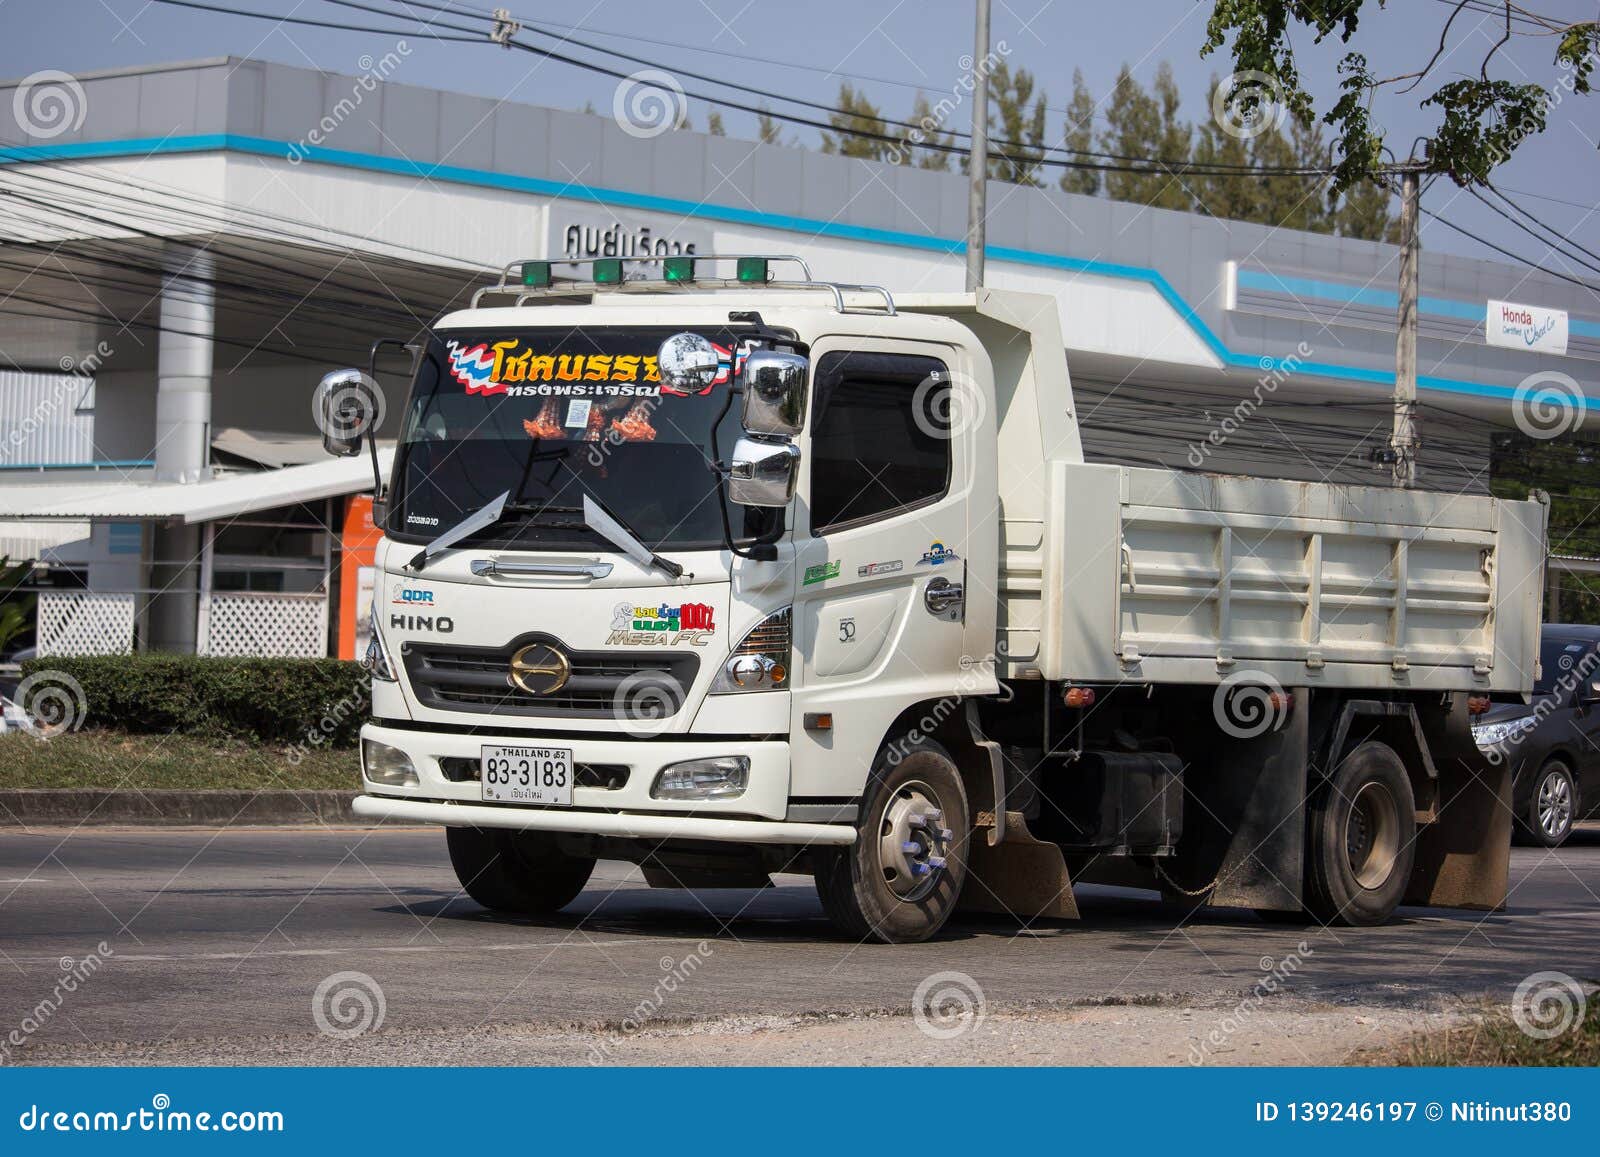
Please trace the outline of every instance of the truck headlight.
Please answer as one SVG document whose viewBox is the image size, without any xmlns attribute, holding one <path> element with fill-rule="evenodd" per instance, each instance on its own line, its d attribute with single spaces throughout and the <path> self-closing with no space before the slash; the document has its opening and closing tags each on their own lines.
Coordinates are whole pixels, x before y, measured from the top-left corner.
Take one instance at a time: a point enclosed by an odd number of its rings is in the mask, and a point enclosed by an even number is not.
<svg viewBox="0 0 1600 1157">
<path fill-rule="evenodd" d="M 710 695 L 787 689 L 792 642 L 791 623 L 791 608 L 786 607 L 769 615 L 750 630 L 733 650 L 710 688 Z"/>
<path fill-rule="evenodd" d="M 709 800 L 735 798 L 743 794 L 747 785 L 750 761 L 742 755 L 696 759 L 667 765 L 658 773 L 650 792 L 652 798 L 662 800 Z"/>
<path fill-rule="evenodd" d="M 419 777 L 408 755 L 399 749 L 370 739 L 363 740 L 361 745 L 363 773 L 370 782 L 388 786 L 416 786 L 419 782 Z"/>
</svg>

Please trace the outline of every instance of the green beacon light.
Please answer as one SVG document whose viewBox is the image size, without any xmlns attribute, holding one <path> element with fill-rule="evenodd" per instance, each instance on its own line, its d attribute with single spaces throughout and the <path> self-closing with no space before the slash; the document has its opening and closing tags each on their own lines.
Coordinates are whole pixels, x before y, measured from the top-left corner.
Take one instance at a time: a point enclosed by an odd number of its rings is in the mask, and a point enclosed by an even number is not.
<svg viewBox="0 0 1600 1157">
<path fill-rule="evenodd" d="M 737 266 L 737 279 L 740 283 L 755 284 L 764 283 L 769 280 L 768 262 L 765 258 L 747 257 L 738 259 Z"/>
<path fill-rule="evenodd" d="M 687 256 L 672 256 L 664 258 L 664 281 L 678 283 L 688 283 L 694 281 L 694 258 Z"/>
<path fill-rule="evenodd" d="M 549 288 L 552 282 L 552 273 L 551 264 L 546 261 L 531 261 L 522 263 L 521 272 L 522 285 L 532 288 Z"/>
<path fill-rule="evenodd" d="M 593 262 L 593 281 L 597 284 L 617 284 L 623 281 L 623 262 L 619 259 L 606 259 Z"/>
</svg>

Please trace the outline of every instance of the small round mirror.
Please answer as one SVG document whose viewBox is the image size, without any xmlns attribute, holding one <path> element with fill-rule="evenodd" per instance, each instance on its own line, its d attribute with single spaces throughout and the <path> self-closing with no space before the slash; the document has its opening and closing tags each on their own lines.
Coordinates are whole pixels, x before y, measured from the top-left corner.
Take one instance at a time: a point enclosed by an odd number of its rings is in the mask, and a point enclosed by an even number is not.
<svg viewBox="0 0 1600 1157">
<path fill-rule="evenodd" d="M 658 357 L 659 376 L 664 390 L 681 394 L 700 394 L 710 390 L 719 370 L 719 359 L 716 349 L 708 339 L 698 334 L 683 331 L 668 338 L 660 346 Z"/>
</svg>

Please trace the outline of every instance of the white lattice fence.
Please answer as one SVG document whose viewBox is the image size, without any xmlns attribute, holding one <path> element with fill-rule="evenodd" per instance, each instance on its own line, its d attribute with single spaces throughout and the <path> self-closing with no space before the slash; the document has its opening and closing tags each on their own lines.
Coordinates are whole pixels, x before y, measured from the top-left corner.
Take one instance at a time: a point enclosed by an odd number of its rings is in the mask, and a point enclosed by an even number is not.
<svg viewBox="0 0 1600 1157">
<path fill-rule="evenodd" d="M 67 656 L 129 653 L 132 649 L 137 596 L 133 594 L 96 592 L 81 590 L 40 591 L 37 606 L 37 653 L 41 656 Z"/>
<path fill-rule="evenodd" d="M 218 656 L 260 656 L 325 657 L 327 653 L 328 604 L 323 594 L 287 594 L 231 592 L 210 594 L 202 619 L 204 625 L 198 647 L 199 653 Z"/>
</svg>

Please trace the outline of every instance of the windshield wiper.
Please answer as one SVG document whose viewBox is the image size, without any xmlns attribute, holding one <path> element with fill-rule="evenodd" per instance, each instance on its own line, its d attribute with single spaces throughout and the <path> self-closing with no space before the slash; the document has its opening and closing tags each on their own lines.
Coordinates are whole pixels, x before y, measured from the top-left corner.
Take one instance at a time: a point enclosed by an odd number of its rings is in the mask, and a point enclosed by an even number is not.
<svg viewBox="0 0 1600 1157">
<path fill-rule="evenodd" d="M 405 569 L 419 572 L 437 555 L 455 544 L 501 520 L 507 511 L 511 491 L 506 491 L 440 534 L 430 542 L 407 563 Z"/>
<path fill-rule="evenodd" d="M 642 542 L 634 532 L 585 492 L 583 499 L 583 520 L 590 529 L 616 546 L 629 558 L 643 566 L 654 566 L 675 579 L 682 577 L 685 572 L 681 565 L 657 554 Z"/>
</svg>

